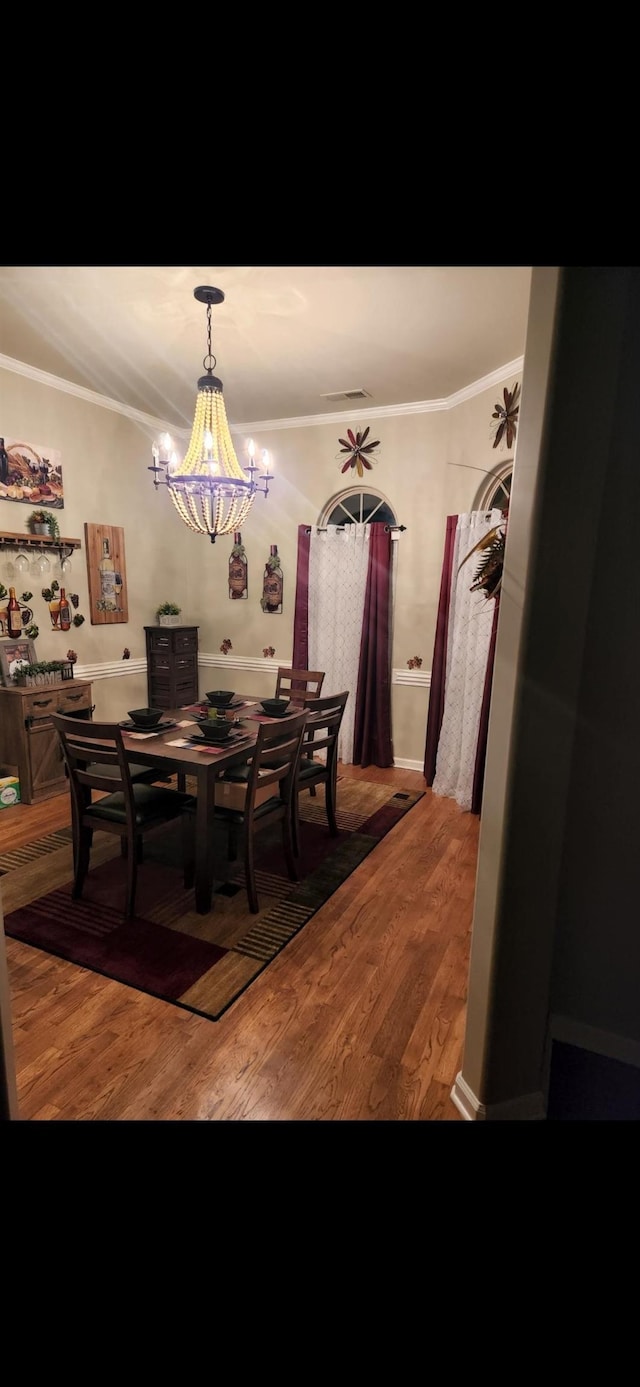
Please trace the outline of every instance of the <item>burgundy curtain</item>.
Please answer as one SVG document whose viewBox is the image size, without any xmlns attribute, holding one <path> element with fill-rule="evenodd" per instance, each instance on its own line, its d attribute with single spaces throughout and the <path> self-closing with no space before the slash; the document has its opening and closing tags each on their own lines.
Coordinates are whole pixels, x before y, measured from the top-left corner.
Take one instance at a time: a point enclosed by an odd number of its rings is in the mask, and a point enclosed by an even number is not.
<svg viewBox="0 0 640 1387">
<path fill-rule="evenodd" d="M 494 611 L 483 694 L 479 725 L 472 794 L 471 812 L 479 815 L 481 811 L 487 744 L 489 713 L 491 697 L 499 607 L 499 595 L 494 599 L 486 599 L 494 601 Z"/>
<path fill-rule="evenodd" d="M 353 762 L 364 767 L 371 765 L 386 767 L 394 765 L 391 732 L 391 670 L 390 623 L 392 537 L 383 523 L 370 523 L 369 552 L 354 725 Z"/>
<path fill-rule="evenodd" d="M 292 669 L 309 669 L 308 646 L 308 597 L 310 534 L 309 526 L 302 525 L 298 526 L 298 544 L 293 643 Z"/>
<path fill-rule="evenodd" d="M 447 643 L 454 546 L 458 515 L 447 516 L 445 544 L 432 666 L 425 749 L 424 772 L 427 785 L 431 786 L 435 777 L 437 751 L 444 710 Z"/>
</svg>

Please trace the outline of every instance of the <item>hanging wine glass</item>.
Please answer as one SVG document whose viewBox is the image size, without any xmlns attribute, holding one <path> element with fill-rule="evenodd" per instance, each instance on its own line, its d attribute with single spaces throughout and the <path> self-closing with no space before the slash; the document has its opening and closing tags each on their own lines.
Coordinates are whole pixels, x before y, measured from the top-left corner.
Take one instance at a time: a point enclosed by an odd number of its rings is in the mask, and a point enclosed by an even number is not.
<svg viewBox="0 0 640 1387">
<path fill-rule="evenodd" d="M 51 572 L 51 563 L 48 557 L 43 553 L 35 555 L 31 565 L 30 572 L 34 578 L 46 578 Z"/>
<path fill-rule="evenodd" d="M 64 577 L 67 578 L 69 577 L 72 571 L 72 562 L 70 556 L 65 556 L 61 563 L 61 572 Z"/>
<path fill-rule="evenodd" d="M 29 558 L 27 554 L 21 551 L 17 555 L 15 561 L 15 570 L 17 575 L 22 576 L 29 572 Z"/>
</svg>

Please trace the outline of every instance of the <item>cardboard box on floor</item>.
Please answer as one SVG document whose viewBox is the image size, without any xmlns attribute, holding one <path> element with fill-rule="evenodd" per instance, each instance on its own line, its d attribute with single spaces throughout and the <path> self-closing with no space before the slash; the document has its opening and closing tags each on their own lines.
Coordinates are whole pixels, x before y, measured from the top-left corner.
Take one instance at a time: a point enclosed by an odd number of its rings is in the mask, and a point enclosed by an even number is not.
<svg viewBox="0 0 640 1387">
<path fill-rule="evenodd" d="M 242 783 L 236 783 L 224 780 L 217 780 L 215 784 L 215 804 L 223 808 L 241 812 L 244 810 L 246 797 L 246 785 Z M 258 785 L 255 798 L 255 808 L 271 797 L 277 796 L 279 789 L 278 783 L 274 782 L 262 788 Z"/>
</svg>

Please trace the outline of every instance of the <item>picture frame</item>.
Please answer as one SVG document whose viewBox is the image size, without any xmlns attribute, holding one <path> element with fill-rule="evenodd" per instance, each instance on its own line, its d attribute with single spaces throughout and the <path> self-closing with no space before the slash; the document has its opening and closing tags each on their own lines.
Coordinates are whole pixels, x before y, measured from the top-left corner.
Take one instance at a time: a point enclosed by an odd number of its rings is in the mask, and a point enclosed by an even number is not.
<svg viewBox="0 0 640 1387">
<path fill-rule="evenodd" d="M 13 687 L 13 666 L 19 661 L 25 661 L 31 665 L 37 662 L 36 648 L 33 640 L 25 636 L 17 638 L 0 638 L 0 675 L 3 687 Z"/>
</svg>

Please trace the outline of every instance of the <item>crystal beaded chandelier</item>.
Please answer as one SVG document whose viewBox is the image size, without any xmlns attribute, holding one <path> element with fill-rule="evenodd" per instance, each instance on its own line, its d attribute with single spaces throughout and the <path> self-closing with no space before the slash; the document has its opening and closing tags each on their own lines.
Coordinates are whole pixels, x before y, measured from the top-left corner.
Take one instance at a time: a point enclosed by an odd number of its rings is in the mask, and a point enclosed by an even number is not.
<svg viewBox="0 0 640 1387">
<path fill-rule="evenodd" d="M 212 544 L 217 537 L 241 529 L 258 491 L 267 497 L 270 483 L 268 452 L 263 453 L 264 473 L 254 465 L 254 446 L 251 440 L 248 445 L 250 464 L 244 469 L 236 457 L 227 421 L 222 382 L 212 373 L 217 361 L 211 350 L 211 307 L 224 301 L 224 293 L 219 289 L 200 285 L 194 291 L 195 300 L 207 304 L 207 354 L 202 362 L 207 374 L 199 378 L 195 412 L 190 441 L 184 459 L 180 463 L 168 435 L 152 446 L 153 464 L 149 469 L 153 474 L 154 487 L 166 486 L 176 509 L 186 525 L 197 533 L 209 534 Z"/>
</svg>

